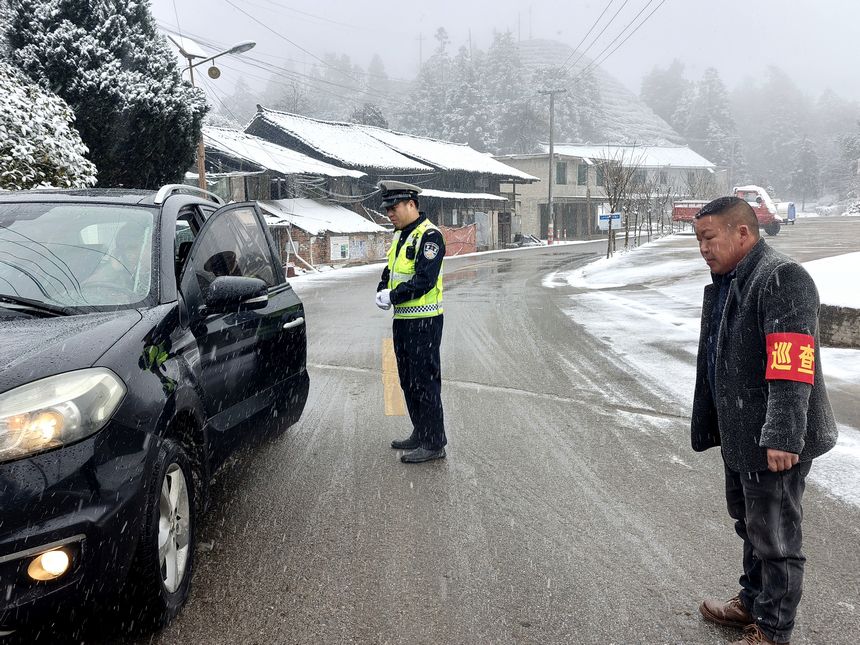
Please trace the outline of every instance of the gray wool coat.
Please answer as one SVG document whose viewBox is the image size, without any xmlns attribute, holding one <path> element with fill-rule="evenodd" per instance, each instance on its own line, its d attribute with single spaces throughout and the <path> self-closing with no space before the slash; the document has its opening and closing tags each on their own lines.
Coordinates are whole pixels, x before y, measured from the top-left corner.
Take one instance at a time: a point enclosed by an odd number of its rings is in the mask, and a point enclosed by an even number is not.
<svg viewBox="0 0 860 645">
<path fill-rule="evenodd" d="M 774 448 L 798 454 L 801 462 L 807 462 L 831 449 L 837 441 L 837 429 L 821 369 L 818 330 L 819 297 L 812 278 L 801 265 L 770 247 L 763 239 L 758 241 L 736 268 L 720 326 L 716 353 L 715 394 L 711 392 L 707 372 L 707 341 L 710 331 L 711 312 L 718 298 L 715 284 L 705 286 L 691 426 L 692 447 L 696 452 L 720 445 L 725 463 L 736 472 L 767 471 L 766 448 Z M 814 385 L 791 380 L 765 380 L 767 358 L 766 334 L 789 332 L 811 335 L 815 341 Z"/>
</svg>

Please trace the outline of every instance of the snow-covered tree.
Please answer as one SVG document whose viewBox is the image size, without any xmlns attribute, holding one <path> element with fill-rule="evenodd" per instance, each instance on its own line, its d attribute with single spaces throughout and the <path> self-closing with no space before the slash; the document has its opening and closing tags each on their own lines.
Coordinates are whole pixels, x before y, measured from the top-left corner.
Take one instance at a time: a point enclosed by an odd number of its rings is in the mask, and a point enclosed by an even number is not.
<svg viewBox="0 0 860 645">
<path fill-rule="evenodd" d="M 244 79 L 240 77 L 231 93 L 224 98 L 220 105 L 219 113 L 224 117 L 238 124 L 243 127 L 249 123 L 256 112 L 256 106 L 260 101 L 253 90 Z"/>
<path fill-rule="evenodd" d="M 123 185 L 149 188 L 179 180 L 193 161 L 203 117 L 207 109 L 203 92 L 182 81 L 175 58 L 157 29 L 147 0 L 9 0 L 12 15 L 6 30 L 11 61 L 33 80 L 54 91 L 69 104 L 76 116 L 76 125 L 99 172 L 99 184 L 105 186 Z"/>
<path fill-rule="evenodd" d="M 349 122 L 354 123 L 368 125 L 383 128 L 389 128 L 388 122 L 380 108 L 374 104 L 368 103 L 364 103 L 363 105 L 354 109 L 349 118 Z"/>
<path fill-rule="evenodd" d="M 63 100 L 25 78 L 8 64 L 0 60 L 0 189 L 11 190 L 44 187 L 79 188 L 93 185 L 96 181 L 96 167 L 84 157 L 87 150 L 74 126 L 74 114 Z"/>
<path fill-rule="evenodd" d="M 729 94 L 716 69 L 708 68 L 694 88 L 687 89 L 693 95 L 683 100 L 679 106 L 683 111 L 676 111 L 676 121 L 681 128 L 680 132 L 689 139 L 691 147 L 710 161 L 718 165 L 728 167 L 735 165 L 734 157 L 738 148 L 736 127 L 731 108 Z"/>
<path fill-rule="evenodd" d="M 804 134 L 801 139 L 794 159 L 795 164 L 791 175 L 789 187 L 792 193 L 800 198 L 802 211 L 805 208 L 806 199 L 817 197 L 819 186 L 819 163 L 814 144 L 810 137 Z"/>
<path fill-rule="evenodd" d="M 665 69 L 656 67 L 647 75 L 642 80 L 640 95 L 641 99 L 659 116 L 675 128 L 674 118 L 684 95 L 689 91 L 690 83 L 684 76 L 684 66 L 682 62 L 676 59 Z"/>
<path fill-rule="evenodd" d="M 740 134 L 746 144 L 745 149 L 749 166 L 749 181 L 763 186 L 772 185 L 778 196 L 784 196 L 789 189 L 803 133 L 810 131 L 810 101 L 783 71 L 771 66 L 761 80 L 746 80 L 734 94 L 734 110 L 740 125 Z"/>
<path fill-rule="evenodd" d="M 451 72 L 452 62 L 447 53 L 448 36 L 444 29 L 440 28 L 437 32 L 436 37 L 439 44 L 434 54 L 424 63 L 407 96 L 406 102 L 400 106 L 397 117 L 399 128 L 414 134 L 441 138 L 445 130 L 444 122 L 447 109 L 448 85 L 452 83 L 452 76 Z"/>
<path fill-rule="evenodd" d="M 491 110 L 488 101 L 488 94 L 485 88 L 483 76 L 481 72 L 482 64 L 480 52 L 473 55 L 467 48 L 462 47 L 453 61 L 452 68 L 452 78 L 446 89 L 445 111 L 442 117 L 442 130 L 436 135 L 443 139 L 467 144 L 481 152 L 489 149 L 493 137 L 489 127 L 492 120 Z"/>
</svg>

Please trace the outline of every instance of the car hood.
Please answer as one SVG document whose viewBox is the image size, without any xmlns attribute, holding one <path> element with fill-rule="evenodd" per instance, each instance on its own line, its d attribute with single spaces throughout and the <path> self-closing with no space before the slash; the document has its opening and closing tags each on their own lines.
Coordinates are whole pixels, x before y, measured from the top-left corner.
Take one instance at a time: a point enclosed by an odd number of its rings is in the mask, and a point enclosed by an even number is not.
<svg viewBox="0 0 860 645">
<path fill-rule="evenodd" d="M 47 318 L 32 317 L 3 320 L 0 336 L 0 393 L 43 377 L 92 366 L 101 356 L 143 317 L 137 310 L 124 310 L 115 312 L 97 313 Z"/>
</svg>

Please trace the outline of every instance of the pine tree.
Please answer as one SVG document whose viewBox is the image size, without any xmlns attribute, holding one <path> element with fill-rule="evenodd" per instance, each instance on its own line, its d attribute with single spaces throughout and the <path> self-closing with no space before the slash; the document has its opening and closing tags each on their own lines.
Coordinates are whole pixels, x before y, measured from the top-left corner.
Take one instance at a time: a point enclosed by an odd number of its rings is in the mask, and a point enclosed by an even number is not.
<svg viewBox="0 0 860 645">
<path fill-rule="evenodd" d="M 800 197 L 801 209 L 805 209 L 806 199 L 817 197 L 819 185 L 819 164 L 815 146 L 810 137 L 804 134 L 798 148 L 791 180 L 790 188 L 793 194 Z"/>
<path fill-rule="evenodd" d="M 74 116 L 68 105 L 60 98 L 27 79 L 5 62 L 0 61 L 0 189 L 13 190 L 40 187 L 79 188 L 90 186 L 96 182 L 96 167 L 84 157 L 87 150 L 74 126 Z"/>
<path fill-rule="evenodd" d="M 452 78 L 446 87 L 446 108 L 442 121 L 442 130 L 438 136 L 443 139 L 467 144 L 471 147 L 481 151 L 487 150 L 491 144 L 492 136 L 489 128 L 492 118 L 487 101 L 487 94 L 484 88 L 479 70 L 481 66 L 480 56 L 477 61 L 464 46 L 455 58 L 451 67 Z"/>
<path fill-rule="evenodd" d="M 10 0 L 11 18 L 6 31 L 11 61 L 28 76 L 43 86 L 52 89 L 69 104 L 76 116 L 76 125 L 99 172 L 99 184 L 103 186 L 131 186 L 151 188 L 180 180 L 193 161 L 203 117 L 207 109 L 203 92 L 182 81 L 175 58 L 157 29 L 147 0 Z"/>
<path fill-rule="evenodd" d="M 675 58 L 667 69 L 656 67 L 647 75 L 642 80 L 640 95 L 641 99 L 659 116 L 675 128 L 674 120 L 678 106 L 685 94 L 689 91 L 690 83 L 684 76 L 684 64 Z"/>
<path fill-rule="evenodd" d="M 728 93 L 715 68 L 707 68 L 696 88 L 695 95 L 691 102 L 684 104 L 690 108 L 683 118 L 684 124 L 682 134 L 690 140 L 691 147 L 710 161 L 721 166 L 730 166 L 733 162 L 732 157 L 737 141 L 736 125 L 731 110 Z"/>
</svg>

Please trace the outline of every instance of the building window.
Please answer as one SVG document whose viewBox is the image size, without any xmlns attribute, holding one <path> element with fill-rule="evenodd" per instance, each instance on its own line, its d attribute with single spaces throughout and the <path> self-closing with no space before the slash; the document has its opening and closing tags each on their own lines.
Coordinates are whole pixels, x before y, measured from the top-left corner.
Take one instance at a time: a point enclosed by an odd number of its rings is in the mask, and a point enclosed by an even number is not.
<svg viewBox="0 0 860 645">
<path fill-rule="evenodd" d="M 556 184 L 562 185 L 567 183 L 567 162 L 556 162 Z"/>
<path fill-rule="evenodd" d="M 604 168 L 601 164 L 595 167 L 596 173 L 596 186 L 604 186 Z"/>
<path fill-rule="evenodd" d="M 663 186 L 669 185 L 668 184 L 668 172 L 664 170 L 660 170 L 662 171 L 659 171 L 659 184 Z"/>
<path fill-rule="evenodd" d="M 588 166 L 584 164 L 579 164 L 577 170 L 577 185 L 587 185 L 587 180 Z"/>
<path fill-rule="evenodd" d="M 644 185 L 646 181 L 646 172 L 642 169 L 636 169 L 633 174 L 631 180 L 633 185 Z"/>
</svg>

